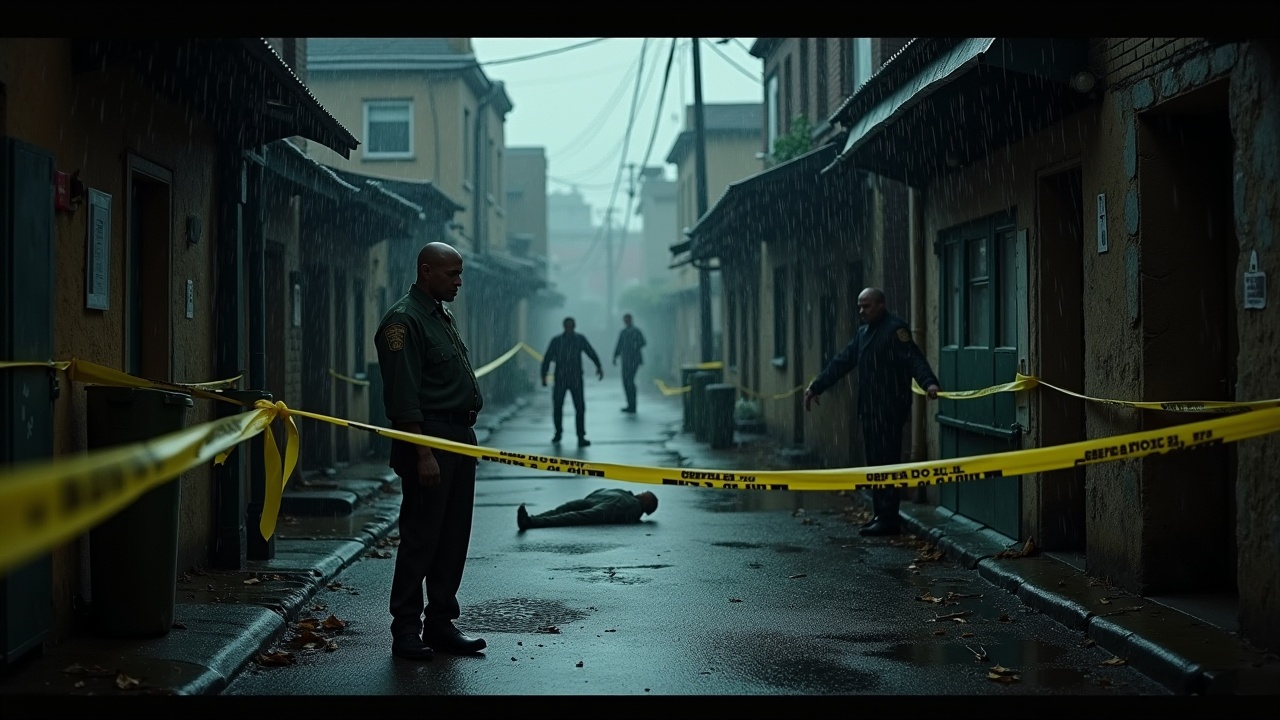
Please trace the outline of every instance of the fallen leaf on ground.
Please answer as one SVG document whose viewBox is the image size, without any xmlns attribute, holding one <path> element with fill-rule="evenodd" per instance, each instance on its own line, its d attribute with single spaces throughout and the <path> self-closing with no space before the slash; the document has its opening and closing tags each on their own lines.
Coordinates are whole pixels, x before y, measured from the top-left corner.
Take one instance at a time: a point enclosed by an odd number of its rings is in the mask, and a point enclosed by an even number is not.
<svg viewBox="0 0 1280 720">
<path fill-rule="evenodd" d="M 605 632 L 616 632 L 616 629 L 606 629 Z"/>
<path fill-rule="evenodd" d="M 556 634 L 560 634 L 560 629 L 556 626 L 551 625 L 538 628 L 537 632 L 542 633 Z"/>
<path fill-rule="evenodd" d="M 1086 638 L 1079 646 L 1083 648 L 1088 648 L 1092 647 L 1096 644 L 1094 640 Z"/>
<path fill-rule="evenodd" d="M 915 563 L 924 562 L 932 562 L 941 560 L 944 554 L 941 549 L 931 546 L 927 546 L 921 549 L 914 561 Z"/>
<path fill-rule="evenodd" d="M 1020 671 L 1004 667 L 1004 666 L 998 664 L 990 669 L 990 672 L 1001 675 L 1016 675 L 1020 673 Z"/>
<path fill-rule="evenodd" d="M 257 584 L 261 581 L 256 578 L 251 578 L 243 581 L 243 584 L 248 585 L 253 585 Z"/>
<path fill-rule="evenodd" d="M 732 603 L 738 603 L 743 602 L 743 600 L 739 598 L 729 598 L 729 602 Z"/>
<path fill-rule="evenodd" d="M 796 574 L 788 576 L 788 579 L 794 579 L 807 577 L 807 575 L 802 573 L 803 574 Z"/>
<path fill-rule="evenodd" d="M 294 647 L 298 647 L 306 649 L 312 649 L 327 641 L 324 637 L 315 633 L 310 630 L 305 630 L 290 642 Z"/>
<path fill-rule="evenodd" d="M 1020 676 L 1015 674 L 999 674 L 995 672 L 989 672 L 987 675 L 987 679 L 998 682 L 1007 683 L 1020 682 Z"/>
<path fill-rule="evenodd" d="M 315 618 L 304 618 L 296 623 L 296 628 L 307 630 L 317 630 L 320 626 L 320 621 Z"/>
<path fill-rule="evenodd" d="M 1100 599 L 1101 604 L 1110 604 L 1111 602 L 1109 598 L 1104 597 Z"/>
<path fill-rule="evenodd" d="M 329 589 L 338 589 L 343 587 L 343 583 L 339 581 L 329 582 L 327 586 Z"/>
<path fill-rule="evenodd" d="M 933 603 L 942 603 L 944 599 L 933 596 L 928 593 L 923 594 L 925 595 L 918 596 L 914 598 L 918 601 Z"/>
<path fill-rule="evenodd" d="M 580 668 L 584 666 L 584 662 L 582 661 L 578 661 L 575 665 L 575 667 L 579 667 Z"/>
<path fill-rule="evenodd" d="M 321 612 L 327 609 L 327 605 L 318 603 L 311 607 L 313 611 L 317 612 Z"/>
<path fill-rule="evenodd" d="M 945 632 L 947 631 L 939 629 L 941 630 L 935 630 L 932 635 L 939 636 L 943 636 L 947 633 Z"/>
<path fill-rule="evenodd" d="M 975 599 L 982 598 L 983 594 L 965 594 L 949 591 L 945 599 L 949 601 L 964 599 Z"/>
<path fill-rule="evenodd" d="M 390 559 L 393 555 L 391 550 L 381 549 L 372 551 L 366 554 L 367 557 L 385 559 Z"/>
<path fill-rule="evenodd" d="M 140 680 L 130 677 L 123 673 L 118 673 L 115 680 L 115 683 L 120 690 L 130 690 L 138 688 L 140 684 Z"/>
<path fill-rule="evenodd" d="M 336 651 L 338 648 L 337 642 L 334 640 L 330 640 L 326 643 L 325 650 L 329 652 Z"/>
<path fill-rule="evenodd" d="M 974 633 L 970 632 L 965 632 L 961 634 L 962 639 L 963 638 L 969 638 L 974 637 Z"/>
<path fill-rule="evenodd" d="M 260 653 L 255 657 L 255 661 L 260 665 L 267 666 L 284 666 L 293 664 L 295 661 L 292 653 L 284 652 L 274 652 L 272 653 Z"/>
<path fill-rule="evenodd" d="M 347 623 L 339 619 L 334 615 L 332 614 L 322 622 L 322 627 L 327 630 L 340 630 L 346 627 Z"/>
<path fill-rule="evenodd" d="M 1127 661 L 1121 658 L 1117 657 L 1113 657 L 1108 659 L 1101 662 L 1100 665 L 1111 666 L 1122 666 L 1127 664 Z"/>
<path fill-rule="evenodd" d="M 919 569 L 917 565 L 913 563 L 909 565 L 907 569 L 912 570 L 917 570 Z"/>
</svg>

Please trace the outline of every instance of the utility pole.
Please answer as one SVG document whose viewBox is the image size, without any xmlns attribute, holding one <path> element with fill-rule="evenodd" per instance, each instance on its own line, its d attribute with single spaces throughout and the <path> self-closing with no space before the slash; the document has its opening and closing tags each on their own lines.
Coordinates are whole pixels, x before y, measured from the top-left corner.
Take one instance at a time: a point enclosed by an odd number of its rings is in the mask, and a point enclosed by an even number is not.
<svg viewBox="0 0 1280 720">
<path fill-rule="evenodd" d="M 606 307 L 607 316 L 603 327 L 608 327 L 612 320 L 614 312 L 614 276 L 615 272 L 613 260 L 612 241 L 612 222 L 613 208 L 608 208 L 605 217 L 605 223 L 606 275 L 606 294 L 607 298 Z"/>
<path fill-rule="evenodd" d="M 702 97 L 700 54 L 700 38 L 691 38 L 694 82 L 695 132 L 695 151 L 696 155 L 695 184 L 697 207 L 696 217 L 700 218 L 707 212 L 707 180 L 704 107 Z M 697 266 L 699 271 L 701 347 L 701 358 L 703 362 L 713 361 L 713 339 L 710 270 L 704 266 Z"/>
</svg>

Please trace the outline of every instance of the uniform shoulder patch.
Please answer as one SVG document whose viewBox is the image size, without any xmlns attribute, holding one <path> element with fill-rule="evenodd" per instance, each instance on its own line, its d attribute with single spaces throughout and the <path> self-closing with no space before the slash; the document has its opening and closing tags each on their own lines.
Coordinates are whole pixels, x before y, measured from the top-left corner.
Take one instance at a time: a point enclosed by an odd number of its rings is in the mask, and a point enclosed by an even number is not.
<svg viewBox="0 0 1280 720">
<path fill-rule="evenodd" d="M 404 340 L 408 329 L 406 325 L 402 323 L 394 323 L 387 326 L 383 331 L 388 347 L 391 351 L 400 351 L 404 345 Z"/>
<path fill-rule="evenodd" d="M 896 337 L 901 341 L 905 343 L 911 341 L 911 336 L 909 331 L 905 328 L 899 328 L 896 332 Z"/>
</svg>

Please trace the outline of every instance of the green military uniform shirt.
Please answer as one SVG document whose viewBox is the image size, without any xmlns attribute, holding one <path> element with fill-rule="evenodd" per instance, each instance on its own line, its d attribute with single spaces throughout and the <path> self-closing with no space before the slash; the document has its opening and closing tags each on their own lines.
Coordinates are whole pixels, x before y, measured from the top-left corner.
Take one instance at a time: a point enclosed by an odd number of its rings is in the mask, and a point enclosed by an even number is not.
<svg viewBox="0 0 1280 720">
<path fill-rule="evenodd" d="M 457 333 L 452 314 L 440 303 L 414 284 L 410 291 L 392 306 L 383 317 L 376 333 L 375 342 L 384 383 L 384 398 L 387 417 L 394 423 L 423 422 L 425 412 L 464 412 L 482 409 L 483 402 L 474 371 L 470 365 L 467 347 Z"/>
</svg>

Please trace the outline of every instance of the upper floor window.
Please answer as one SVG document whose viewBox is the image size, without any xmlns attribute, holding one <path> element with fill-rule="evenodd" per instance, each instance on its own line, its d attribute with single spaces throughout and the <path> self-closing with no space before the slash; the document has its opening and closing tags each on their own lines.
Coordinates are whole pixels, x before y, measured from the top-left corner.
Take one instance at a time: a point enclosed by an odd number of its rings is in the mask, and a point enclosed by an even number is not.
<svg viewBox="0 0 1280 720">
<path fill-rule="evenodd" d="M 850 70 L 852 82 L 851 91 L 855 91 L 869 79 L 874 69 L 873 65 L 871 47 L 871 38 L 851 38 L 851 65 Z"/>
<path fill-rule="evenodd" d="M 774 143 L 780 132 L 779 114 L 780 110 L 779 104 L 780 98 L 778 77 L 776 72 L 769 76 L 766 85 L 767 127 L 767 142 L 765 152 L 772 153 Z"/>
<path fill-rule="evenodd" d="M 364 159 L 413 159 L 413 104 L 411 100 L 371 100 L 364 103 L 364 128 L 365 148 L 363 154 Z"/>
</svg>

